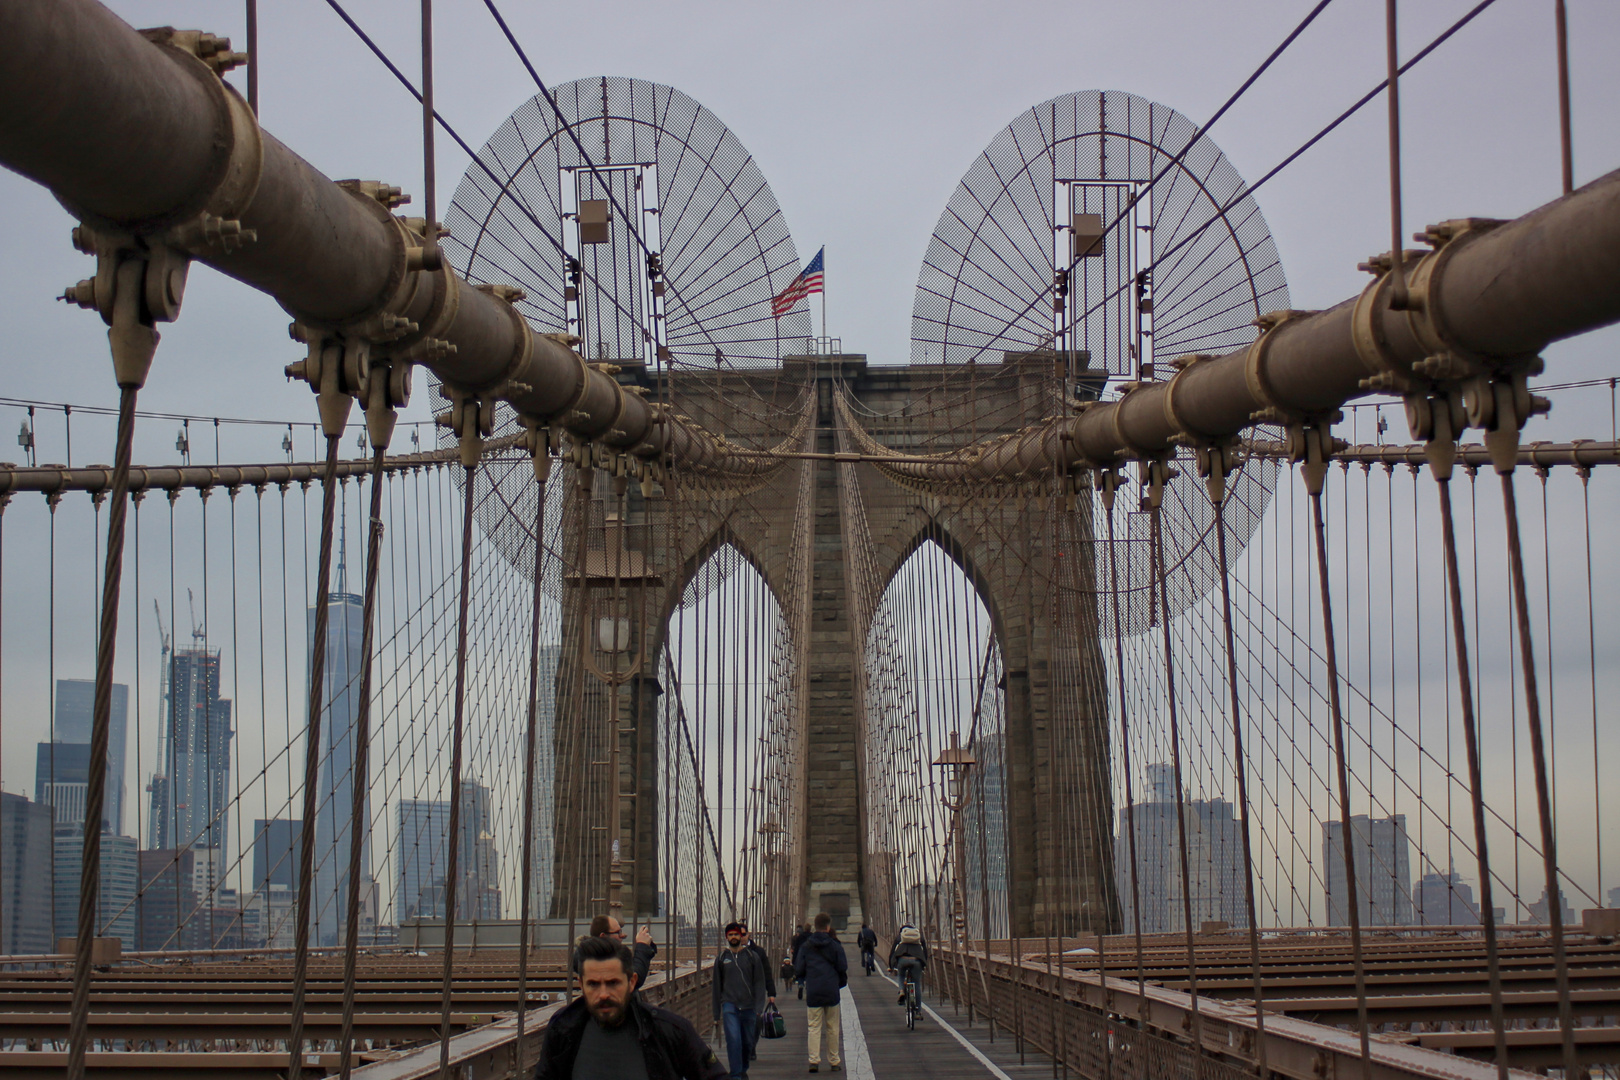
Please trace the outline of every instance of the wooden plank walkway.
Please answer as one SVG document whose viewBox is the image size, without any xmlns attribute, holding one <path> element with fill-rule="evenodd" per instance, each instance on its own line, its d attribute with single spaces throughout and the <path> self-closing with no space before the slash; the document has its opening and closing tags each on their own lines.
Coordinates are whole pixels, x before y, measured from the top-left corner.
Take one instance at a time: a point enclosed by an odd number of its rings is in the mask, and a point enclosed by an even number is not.
<svg viewBox="0 0 1620 1080">
<path fill-rule="evenodd" d="M 851 976 L 841 1004 L 843 1066 L 834 1076 L 846 1076 L 853 1080 L 911 1080 L 916 1077 L 943 1080 L 1032 1080 L 1054 1076 L 1051 1060 L 1031 1048 L 1021 1066 L 1012 1034 L 998 1030 L 994 1044 L 990 1042 L 988 1029 L 982 1021 L 968 1028 L 965 1014 L 957 1017 L 948 1001 L 938 1000 L 925 990 L 925 1002 L 935 1014 L 924 1013 L 913 1032 L 906 1028 L 904 1010 L 896 1002 L 897 988 L 880 974 L 866 977 L 860 970 L 858 952 L 849 947 Z M 808 1075 L 807 1020 L 804 1004 L 789 992 L 777 1000 L 789 1027 L 787 1037 L 777 1040 L 760 1039 L 757 1060 L 749 1070 L 749 1080 L 771 1080 Z M 717 1033 L 711 1041 L 723 1063 L 726 1059 L 722 1038 Z M 828 1075 L 831 1066 L 824 1054 L 818 1075 Z M 974 1047 L 982 1057 L 965 1048 L 952 1029 Z"/>
</svg>

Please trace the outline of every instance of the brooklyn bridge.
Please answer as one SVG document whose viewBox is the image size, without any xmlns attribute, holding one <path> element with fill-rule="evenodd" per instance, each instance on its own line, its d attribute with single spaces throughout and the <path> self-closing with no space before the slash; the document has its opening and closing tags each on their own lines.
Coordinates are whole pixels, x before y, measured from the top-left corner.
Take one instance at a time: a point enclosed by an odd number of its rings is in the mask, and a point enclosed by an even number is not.
<svg viewBox="0 0 1620 1080">
<path fill-rule="evenodd" d="M 422 172 L 334 180 L 260 123 L 259 5 L 220 13 L 230 27 L 136 29 L 96 0 L 0 1 L 0 164 L 49 198 L 83 280 L 7 276 L 8 326 L 45 315 L 104 327 L 112 380 L 22 397 L 11 379 L 51 358 L 9 354 L 3 409 L 19 458 L 0 470 L 0 1071 L 36 1076 L 528 1077 L 550 1018 L 581 991 L 570 950 L 604 914 L 658 945 L 642 998 L 687 1016 L 723 1057 L 713 959 L 739 920 L 775 963 L 819 912 L 844 942 L 917 926 L 931 947 L 922 1019 L 908 1031 L 881 978 L 851 974 L 841 1028 L 852 1075 L 1334 1078 L 1613 1077 L 1620 1073 L 1620 880 L 1615 879 L 1616 589 L 1605 553 L 1620 507 L 1613 367 L 1560 368 L 1571 344 L 1601 352 L 1620 316 L 1620 172 L 1575 138 L 1566 5 L 1543 3 L 1549 54 L 1510 63 L 1549 105 L 1543 187 L 1415 221 L 1409 200 L 1400 90 L 1450 51 L 1485 69 L 1510 62 L 1469 43 L 1498 13 L 1487 0 L 1408 41 L 1393 2 L 1355 14 L 1379 46 L 1366 91 L 1264 176 L 1244 180 L 1209 131 L 1319 24 L 1329 0 L 1260 31 L 1254 73 L 1206 117 L 1125 90 L 1070 90 L 1019 111 L 968 166 L 939 216 L 915 282 L 909 355 L 865 355 L 828 332 L 823 254 L 806 259 L 760 166 L 711 108 L 669 84 L 606 74 L 552 83 L 494 0 L 437 19 L 482 19 L 530 86 L 483 142 L 444 107 L 446 87 L 480 73 L 435 57 L 432 0 L 381 30 L 329 0 L 318 33 L 355 43 L 354 92 L 384 98 Z M 1260 189 L 1302 155 L 1329 153 L 1340 125 L 1377 129 L 1359 280 L 1316 310 L 1293 307 L 1281 254 L 1311 242 L 1269 229 Z M 193 408 L 147 407 L 175 341 L 200 323 L 215 352 Z M 263 293 L 290 319 L 290 341 L 231 326 L 225 286 Z M 783 985 L 791 1038 L 761 1045 L 756 1077 L 802 1070 L 803 1012 Z M 448 200 L 437 191 L 436 151 L 469 161 Z M 260 407 L 282 378 L 300 387 L 301 416 Z"/>
</svg>

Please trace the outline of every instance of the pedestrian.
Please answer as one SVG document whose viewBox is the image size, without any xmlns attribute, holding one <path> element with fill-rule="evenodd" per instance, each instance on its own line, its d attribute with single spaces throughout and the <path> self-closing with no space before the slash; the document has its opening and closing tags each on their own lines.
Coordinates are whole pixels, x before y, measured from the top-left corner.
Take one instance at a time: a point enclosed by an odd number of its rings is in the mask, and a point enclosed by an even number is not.
<svg viewBox="0 0 1620 1080">
<path fill-rule="evenodd" d="M 877 942 L 876 932 L 863 922 L 857 938 L 857 944 L 861 953 L 863 970 L 867 976 L 870 976 L 874 967 L 874 955 Z"/>
<path fill-rule="evenodd" d="M 649 926 L 644 925 L 636 936 L 633 952 L 633 970 L 637 978 L 636 987 L 643 987 L 648 980 L 652 961 L 657 953 L 657 947 L 653 940 Z M 593 918 L 587 935 L 577 940 L 573 965 L 575 973 L 579 974 L 580 966 L 578 947 L 589 938 L 601 938 L 617 943 L 623 943 L 626 935 L 618 919 L 610 915 L 598 915 Z"/>
<path fill-rule="evenodd" d="M 761 1020 L 769 1004 L 774 1004 L 775 983 L 769 972 L 770 960 L 765 950 L 753 940 L 747 924 L 743 923 L 743 935 L 745 948 L 754 953 L 762 971 L 766 972 L 766 977 L 756 985 L 755 1011 L 756 1021 L 749 1031 L 750 1038 L 749 1063 L 757 1059 L 757 1047 L 763 1026 Z"/>
<path fill-rule="evenodd" d="M 824 1043 L 830 1071 L 840 1071 L 840 1012 L 841 990 L 847 983 L 847 958 L 843 946 L 831 932 L 831 917 L 824 912 L 815 916 L 813 932 L 800 947 L 796 955 L 795 972 L 804 989 L 807 1016 L 809 1072 L 818 1072 Z"/>
<path fill-rule="evenodd" d="M 791 940 L 790 951 L 791 962 L 796 966 L 800 948 L 813 932 L 811 924 L 807 922 L 801 925 Z M 804 995 L 803 982 L 796 979 L 798 986 L 798 997 L 802 999 Z"/>
<path fill-rule="evenodd" d="M 553 1016 L 545 1029 L 534 1080 L 723 1080 L 726 1074 L 718 1059 L 686 1017 L 644 1003 L 634 991 L 637 985 L 631 949 L 613 938 L 588 936 L 579 943 L 577 954 L 581 977 L 581 995 Z"/>
<path fill-rule="evenodd" d="M 713 969 L 713 1012 L 716 1022 L 722 1023 L 728 1054 L 730 1080 L 745 1080 L 759 1015 L 759 992 L 763 989 L 765 1005 L 774 1004 L 775 988 L 768 961 L 761 950 L 748 948 L 746 927 L 734 921 L 725 928 L 726 946 L 717 954 Z"/>
</svg>

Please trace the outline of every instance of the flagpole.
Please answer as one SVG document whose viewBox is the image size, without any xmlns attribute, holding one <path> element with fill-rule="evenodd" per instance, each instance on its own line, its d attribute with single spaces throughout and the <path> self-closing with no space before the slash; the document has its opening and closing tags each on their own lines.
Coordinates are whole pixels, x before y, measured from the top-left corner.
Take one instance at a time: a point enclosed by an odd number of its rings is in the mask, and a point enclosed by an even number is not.
<svg viewBox="0 0 1620 1080">
<path fill-rule="evenodd" d="M 823 337 L 827 343 L 827 347 L 830 352 L 831 344 L 830 335 L 828 331 L 826 309 L 827 294 L 824 254 L 824 244 L 821 250 L 822 258 L 822 286 L 821 291 L 822 299 Z"/>
</svg>

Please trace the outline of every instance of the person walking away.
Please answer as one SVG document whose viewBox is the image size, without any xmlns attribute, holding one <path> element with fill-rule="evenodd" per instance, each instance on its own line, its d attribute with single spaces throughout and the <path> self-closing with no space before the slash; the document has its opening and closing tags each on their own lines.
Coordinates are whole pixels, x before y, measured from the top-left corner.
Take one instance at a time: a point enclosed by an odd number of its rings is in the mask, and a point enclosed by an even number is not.
<svg viewBox="0 0 1620 1080">
<path fill-rule="evenodd" d="M 762 1029 L 761 1019 L 769 1005 L 773 1004 L 776 991 L 775 982 L 770 972 L 770 960 L 765 950 L 753 940 L 747 924 L 742 923 L 745 948 L 755 954 L 761 971 L 765 973 L 764 978 L 756 985 L 755 1012 L 756 1021 L 749 1030 L 750 1042 L 748 1059 L 750 1063 L 757 1059 L 757 1047 Z"/>
<path fill-rule="evenodd" d="M 790 951 L 791 960 L 796 970 L 799 951 L 803 944 L 813 934 L 811 924 L 807 922 L 800 927 L 791 940 Z M 798 983 L 798 991 L 797 996 L 802 999 L 804 995 L 803 983 L 795 978 Z"/>
<path fill-rule="evenodd" d="M 768 964 L 761 950 L 751 950 L 745 946 L 746 930 L 741 923 L 733 921 L 725 928 L 726 946 L 717 954 L 713 969 L 713 1012 L 715 1020 L 722 1025 L 727 1048 L 730 1080 L 745 1080 L 754 1031 L 757 1024 L 756 996 L 759 989 L 766 990 L 766 1003 L 774 1003 L 775 991 Z"/>
<path fill-rule="evenodd" d="M 928 950 L 920 932 L 915 927 L 907 926 L 902 929 L 899 940 L 891 950 L 888 965 L 889 971 L 899 971 L 901 986 L 898 1003 L 905 1004 L 904 982 L 908 975 L 914 980 L 920 1000 L 922 986 L 921 977 L 928 961 Z"/>
<path fill-rule="evenodd" d="M 866 975 L 869 977 L 875 964 L 874 957 L 877 942 L 877 937 L 874 931 L 864 922 L 856 939 L 862 956 L 862 967 Z"/>
<path fill-rule="evenodd" d="M 651 934 L 650 926 L 644 925 L 637 934 L 632 952 L 637 988 L 645 986 L 649 978 L 652 962 L 658 951 Z M 589 938 L 601 938 L 617 943 L 623 943 L 626 935 L 619 920 L 610 915 L 598 915 L 593 918 L 587 935 L 577 940 L 573 965 L 576 975 L 581 970 L 577 947 Z"/>
<path fill-rule="evenodd" d="M 824 1043 L 830 1071 L 839 1071 L 841 1067 L 840 1042 L 840 1011 L 841 989 L 847 982 L 847 958 L 843 946 L 831 932 L 831 917 L 824 912 L 815 916 L 813 933 L 800 947 L 796 956 L 795 973 L 804 988 L 804 996 L 807 1012 L 809 1072 L 818 1072 Z"/>
<path fill-rule="evenodd" d="M 634 991 L 637 985 L 631 950 L 621 942 L 603 937 L 587 937 L 581 941 L 577 954 L 581 973 L 581 995 L 551 1018 L 544 1032 L 534 1080 L 724 1080 L 727 1072 L 685 1016 L 645 1004 Z"/>
</svg>

